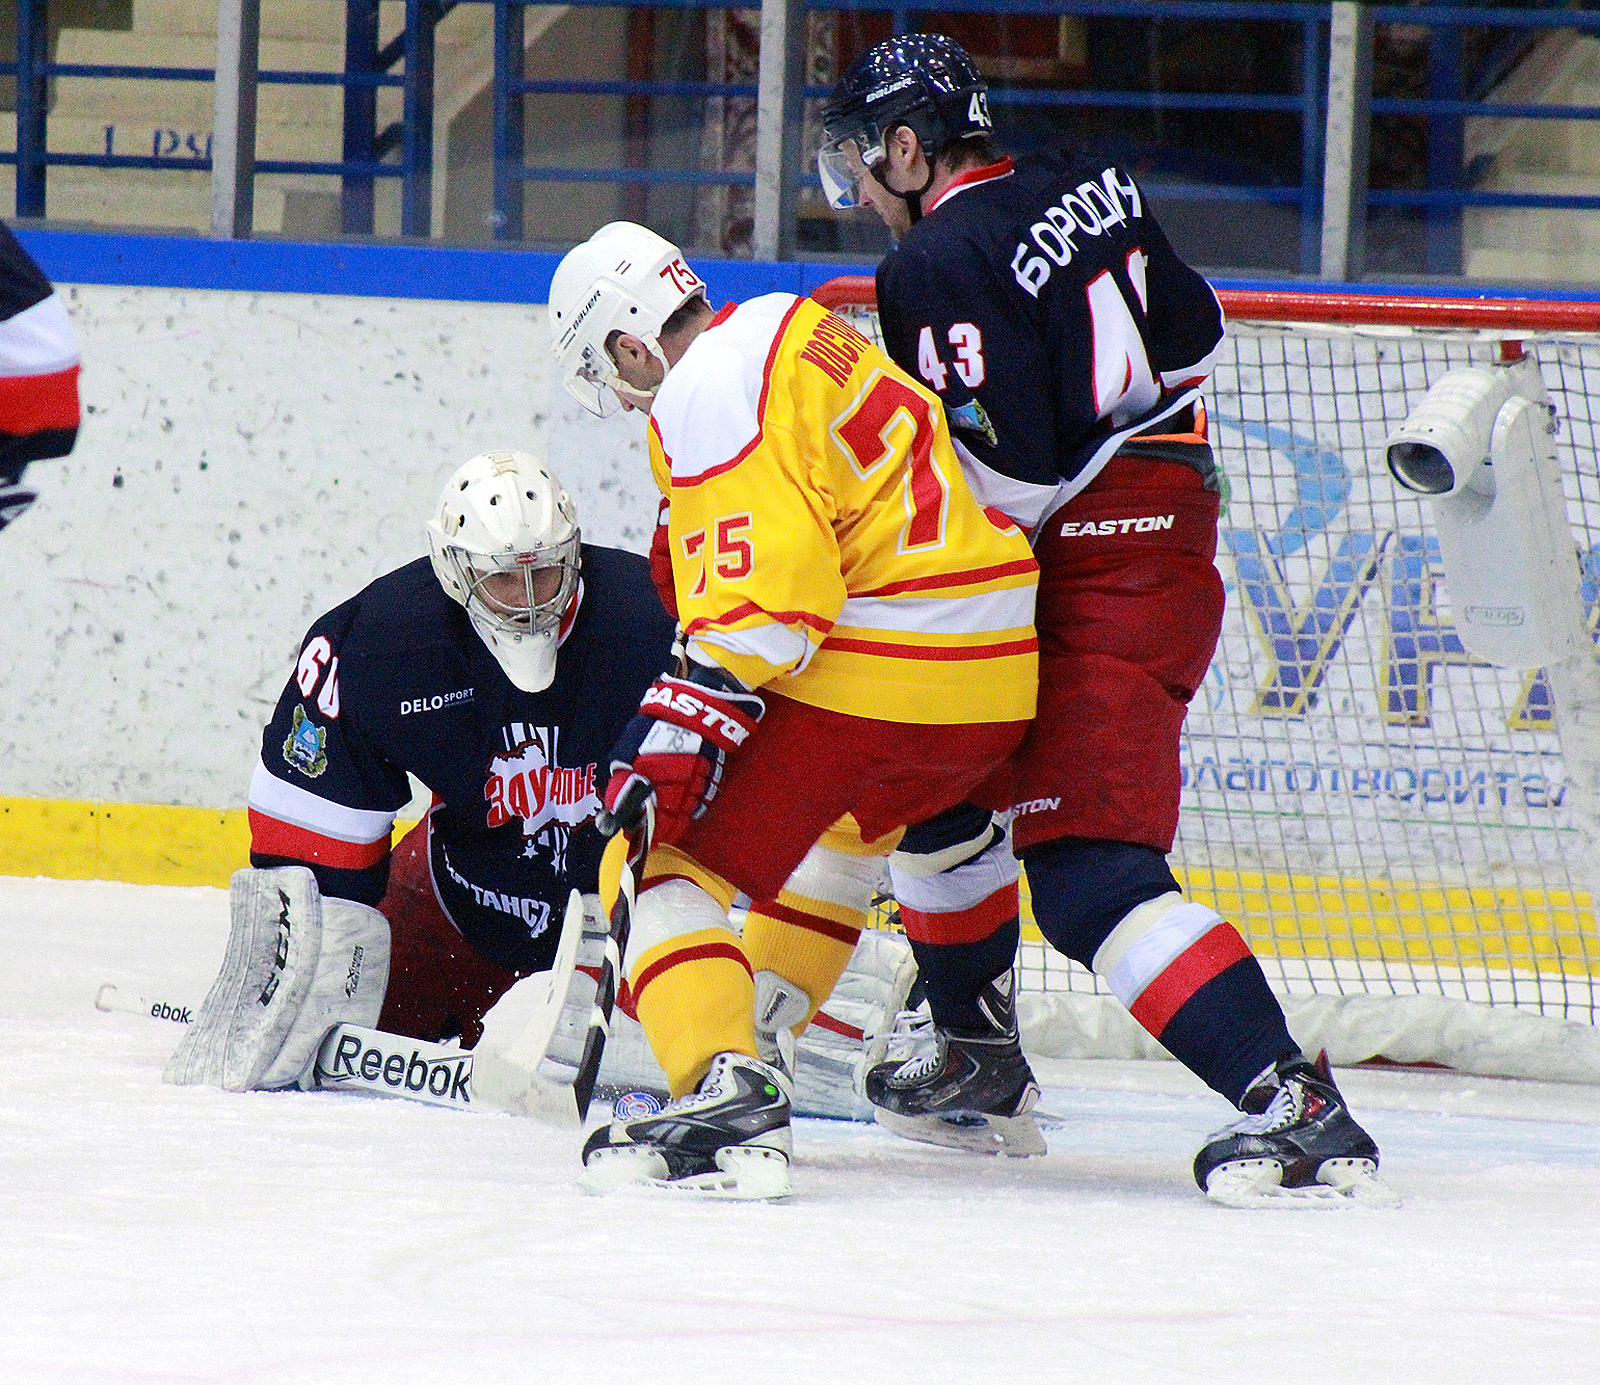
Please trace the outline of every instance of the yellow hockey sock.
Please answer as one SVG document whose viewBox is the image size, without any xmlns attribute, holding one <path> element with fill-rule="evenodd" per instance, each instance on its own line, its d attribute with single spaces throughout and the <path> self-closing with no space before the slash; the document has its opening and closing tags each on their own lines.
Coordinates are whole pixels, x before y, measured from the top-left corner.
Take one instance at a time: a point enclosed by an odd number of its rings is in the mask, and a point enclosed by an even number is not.
<svg viewBox="0 0 1600 1385">
<path fill-rule="evenodd" d="M 647 949 L 632 962 L 629 979 L 638 1017 L 675 1098 L 695 1089 L 717 1053 L 732 1051 L 757 1057 L 753 1029 L 754 989 L 750 965 L 735 936 L 726 929 L 708 928 L 678 935 Z"/>
</svg>

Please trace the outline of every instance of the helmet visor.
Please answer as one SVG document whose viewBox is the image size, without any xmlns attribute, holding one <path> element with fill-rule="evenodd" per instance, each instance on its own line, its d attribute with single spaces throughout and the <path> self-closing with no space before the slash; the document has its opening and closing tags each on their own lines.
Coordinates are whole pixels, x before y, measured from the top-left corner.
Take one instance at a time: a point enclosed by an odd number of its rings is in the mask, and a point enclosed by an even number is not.
<svg viewBox="0 0 1600 1385">
<path fill-rule="evenodd" d="M 615 373 L 608 360 L 603 366 L 595 357 L 594 348 L 586 344 L 576 365 L 567 372 L 563 382 L 568 392 L 589 412 L 601 418 L 609 417 L 621 409 L 621 402 L 615 390 Z"/>
<path fill-rule="evenodd" d="M 870 169 L 884 158 L 882 140 L 876 131 L 859 127 L 825 140 L 818 152 L 818 169 L 824 192 L 831 207 L 842 210 L 861 206 L 860 183 Z"/>
</svg>

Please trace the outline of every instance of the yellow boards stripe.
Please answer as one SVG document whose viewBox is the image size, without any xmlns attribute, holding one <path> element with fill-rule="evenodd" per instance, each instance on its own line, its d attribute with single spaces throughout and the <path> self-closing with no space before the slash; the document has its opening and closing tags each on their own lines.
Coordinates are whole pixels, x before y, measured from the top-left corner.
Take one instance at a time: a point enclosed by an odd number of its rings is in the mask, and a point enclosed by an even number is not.
<svg viewBox="0 0 1600 1385">
<path fill-rule="evenodd" d="M 1600 945 L 1587 892 L 1508 886 L 1462 886 L 1283 873 L 1174 868 L 1174 873 L 1189 898 L 1212 906 L 1238 927 L 1257 956 L 1299 959 L 1361 960 L 1497 970 L 1520 969 L 1600 976 Z M 1023 883 L 1023 936 L 1038 942 L 1025 876 Z"/>
<path fill-rule="evenodd" d="M 1585 892 L 1508 886 L 1459 886 L 1300 874 L 1193 869 L 1175 871 L 1189 897 L 1211 905 L 1239 927 L 1254 951 L 1265 957 L 1382 961 L 1387 963 L 1600 975 L 1600 945 Z M 0 797 L 0 874 L 161 884 L 226 886 L 233 871 L 248 863 L 249 831 L 244 810 Z M 1024 936 L 1038 941 L 1024 885 Z"/>
<path fill-rule="evenodd" d="M 0 797 L 0 874 L 75 879 L 115 880 L 143 884 L 209 885 L 226 887 L 232 873 L 249 862 L 249 831 L 246 811 L 164 805 L 105 803 Z M 412 824 L 396 823 L 402 832 Z"/>
</svg>

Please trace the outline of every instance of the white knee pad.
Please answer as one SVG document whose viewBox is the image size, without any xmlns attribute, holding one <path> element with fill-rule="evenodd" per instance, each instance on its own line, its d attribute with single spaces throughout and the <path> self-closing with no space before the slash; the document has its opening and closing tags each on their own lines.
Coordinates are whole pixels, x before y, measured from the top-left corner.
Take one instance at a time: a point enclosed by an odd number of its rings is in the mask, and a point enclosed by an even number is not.
<svg viewBox="0 0 1600 1385">
<path fill-rule="evenodd" d="M 817 843 L 813 846 L 785 883 L 783 890 L 808 899 L 868 913 L 874 897 L 883 881 L 884 857 L 851 855 Z"/>
<path fill-rule="evenodd" d="M 1195 942 L 1224 920 L 1210 906 L 1186 901 L 1182 894 L 1172 891 L 1134 907 L 1112 930 L 1093 958 L 1093 968 L 1125 1006 L 1132 1009 L 1147 987 Z"/>
<path fill-rule="evenodd" d="M 637 957 L 652 948 L 678 937 L 706 929 L 718 928 L 734 932 L 725 910 L 703 888 L 687 880 L 673 879 L 654 886 L 639 895 L 635 903 L 628 946 L 628 957 Z M 629 960 L 624 957 L 624 971 Z"/>
<path fill-rule="evenodd" d="M 236 1091 L 293 1085 L 308 1075 L 321 1040 L 335 1023 L 374 1026 L 381 1010 L 389 973 L 390 937 L 388 922 L 375 908 L 344 900 L 321 898 L 313 873 L 302 866 L 236 871 L 230 889 L 231 929 L 222 968 L 198 1015 L 165 1069 L 164 1080 L 181 1085 L 213 1085 Z"/>
<path fill-rule="evenodd" d="M 896 900 L 904 907 L 923 913 L 950 913 L 976 907 L 1003 888 L 1017 884 L 1020 869 L 1012 850 L 1009 822 L 1004 823 L 1004 834 L 997 840 L 980 839 L 932 856 L 909 857 L 898 851 L 889 856 L 891 886 Z M 944 860 L 948 862 L 938 870 L 928 870 L 929 863 Z M 967 855 L 955 854 L 964 849 Z"/>
</svg>

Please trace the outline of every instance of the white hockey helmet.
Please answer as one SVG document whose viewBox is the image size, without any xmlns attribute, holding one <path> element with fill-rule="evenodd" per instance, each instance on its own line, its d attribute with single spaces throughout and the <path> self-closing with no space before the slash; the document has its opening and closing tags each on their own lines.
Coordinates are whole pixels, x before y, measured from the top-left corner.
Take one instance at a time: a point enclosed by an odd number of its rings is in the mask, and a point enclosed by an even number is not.
<svg viewBox="0 0 1600 1385">
<path fill-rule="evenodd" d="M 555 675 L 557 651 L 568 616 L 575 609 L 580 589 L 580 533 L 572 500 L 554 474 L 534 457 L 521 451 L 496 451 L 472 457 L 450 477 L 427 529 L 433 569 L 445 591 L 465 609 L 472 624 L 515 687 L 535 693 L 549 686 Z"/>
<path fill-rule="evenodd" d="M 665 370 L 669 365 L 656 340 L 664 322 L 691 297 L 705 295 L 705 286 L 673 244 L 639 224 L 619 220 L 606 225 L 564 257 L 553 276 L 549 297 L 552 348 L 564 386 L 589 412 L 605 418 L 621 407 L 617 390 L 626 391 L 630 402 L 648 403 L 650 396 L 625 385 L 605 344 L 612 332 L 621 331 L 640 339 Z"/>
</svg>

